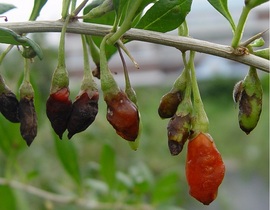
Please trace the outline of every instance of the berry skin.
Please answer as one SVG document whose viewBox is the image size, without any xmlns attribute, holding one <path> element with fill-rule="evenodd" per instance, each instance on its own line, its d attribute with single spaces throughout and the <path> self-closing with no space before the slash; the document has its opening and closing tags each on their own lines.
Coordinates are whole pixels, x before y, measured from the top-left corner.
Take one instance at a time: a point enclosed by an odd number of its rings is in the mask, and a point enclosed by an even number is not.
<svg viewBox="0 0 270 210">
<path fill-rule="evenodd" d="M 19 103 L 19 107 L 20 127 L 20 132 L 23 138 L 26 142 L 28 146 L 30 146 L 37 134 L 37 116 L 35 110 L 33 99 L 34 98 L 28 99 L 30 98 L 22 98 Z"/>
<path fill-rule="evenodd" d="M 121 91 L 117 93 L 119 94 L 113 95 L 108 95 L 108 96 L 104 98 L 106 103 L 107 103 L 107 119 L 112 126 L 113 126 L 117 133 L 119 135 L 123 138 L 129 141 L 135 141 L 138 135 L 139 131 L 139 114 L 136 105 L 131 101 L 130 100 L 124 92 Z"/>
<path fill-rule="evenodd" d="M 97 91 L 93 92 L 92 90 L 91 94 L 92 96 L 86 92 L 83 92 L 81 95 L 77 96 L 76 100 L 73 104 L 72 106 L 72 110 L 68 122 L 67 127 L 69 134 L 68 132 L 68 137 L 69 139 L 75 134 L 85 130 L 86 129 L 93 123 L 98 112 L 98 104 L 99 94 Z"/>
<path fill-rule="evenodd" d="M 51 93 L 47 101 L 46 106 L 46 112 L 47 116 L 49 119 L 54 130 L 59 137 L 62 140 L 62 136 L 66 129 L 71 110 L 72 110 L 72 103 L 70 99 L 69 98 L 69 89 L 67 88 L 63 88 L 52 94 Z"/>
<path fill-rule="evenodd" d="M 225 166 L 223 162 L 222 158 L 213 141 L 210 135 L 205 133 L 200 133 L 194 138 L 188 141 L 188 145 L 186 165 L 186 176 L 189 187 L 189 191 L 190 195 L 205 205 L 209 205 L 216 197 L 218 192 L 218 188 L 222 181 L 224 177 L 225 173 Z"/>
</svg>

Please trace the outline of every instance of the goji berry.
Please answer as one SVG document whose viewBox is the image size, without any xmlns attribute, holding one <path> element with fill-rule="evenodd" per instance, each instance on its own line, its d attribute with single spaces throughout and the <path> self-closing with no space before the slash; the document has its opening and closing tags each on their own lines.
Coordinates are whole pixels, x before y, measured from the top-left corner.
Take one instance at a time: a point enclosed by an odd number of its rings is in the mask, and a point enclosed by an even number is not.
<svg viewBox="0 0 270 210">
<path fill-rule="evenodd" d="M 189 140 L 187 153 L 186 168 L 186 176 L 188 184 L 190 189 L 189 194 L 199 201 L 208 206 L 216 197 L 218 192 L 218 188 L 222 181 L 224 177 L 225 171 L 225 166 L 222 159 L 221 155 L 217 149 L 210 135 L 205 133 L 200 133 L 194 137 L 196 138 Z"/>
<path fill-rule="evenodd" d="M 34 105 L 33 98 L 23 98 L 20 100 L 19 107 L 20 127 L 20 132 L 23 138 L 26 142 L 28 146 L 30 146 L 37 134 L 37 118 Z"/>
<path fill-rule="evenodd" d="M 63 88 L 52 94 L 51 93 L 47 101 L 46 106 L 46 112 L 48 119 L 49 119 L 54 130 L 61 140 L 63 134 L 67 127 L 68 120 L 72 109 L 72 103 L 70 99 L 69 98 L 69 89 L 67 88 Z"/>
<path fill-rule="evenodd" d="M 119 94 L 113 95 L 108 95 L 104 99 L 107 104 L 107 119 L 114 128 L 116 130 L 117 134 L 121 136 L 123 138 L 129 141 L 135 141 L 138 135 L 139 129 L 139 114 L 136 106 L 127 96 L 124 92 L 121 91 L 117 93 Z"/>
<path fill-rule="evenodd" d="M 84 130 L 90 125 L 93 123 L 98 112 L 98 104 L 99 94 L 96 90 L 95 92 L 91 92 L 91 94 L 86 93 L 88 92 L 83 92 L 82 94 L 78 96 L 72 106 L 72 110 L 68 122 L 67 127 L 69 134 L 68 132 L 68 137 L 69 139 L 75 134 L 80 132 Z"/>
</svg>

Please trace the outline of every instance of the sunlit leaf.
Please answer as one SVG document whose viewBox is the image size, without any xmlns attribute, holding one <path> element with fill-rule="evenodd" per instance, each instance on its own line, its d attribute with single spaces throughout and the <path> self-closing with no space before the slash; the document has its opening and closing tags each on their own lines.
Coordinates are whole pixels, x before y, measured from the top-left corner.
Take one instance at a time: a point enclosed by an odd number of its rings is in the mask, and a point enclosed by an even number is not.
<svg viewBox="0 0 270 210">
<path fill-rule="evenodd" d="M 141 19 L 135 27 L 137 28 L 162 32 L 166 32 L 175 29 L 184 21 L 186 16 L 189 12 L 191 7 L 192 1 L 193 0 L 159 0 L 151 7 Z"/>
<path fill-rule="evenodd" d="M 37 56 L 41 59 L 43 58 L 43 53 L 41 49 L 37 43 L 25 36 L 21 36 L 15 32 L 10 29 L 2 27 L 0 27 L 0 43 L 3 43 L 15 45 L 29 46 L 30 47 L 36 52 Z"/>
<path fill-rule="evenodd" d="M 32 12 L 29 19 L 31 21 L 36 20 L 36 19 L 39 15 L 41 10 L 45 4 L 46 4 L 47 0 L 36 0 L 34 1 L 34 5 L 32 11 Z"/>
<path fill-rule="evenodd" d="M 0 3 L 0 14 L 2 14 L 12 9 L 16 8 L 14 5 L 10 4 Z"/>
<path fill-rule="evenodd" d="M 100 172 L 105 181 L 108 185 L 110 189 L 114 188 L 115 187 L 116 175 L 116 168 L 115 157 L 115 153 L 113 149 L 108 145 L 104 145 L 102 150 L 100 162 L 101 170 Z"/>
<path fill-rule="evenodd" d="M 55 145 L 57 153 L 58 156 L 63 166 L 66 171 L 72 178 L 76 183 L 80 184 L 81 182 L 81 177 L 80 173 L 79 166 L 77 151 L 72 141 L 60 140 L 56 134 L 54 134 Z"/>
<path fill-rule="evenodd" d="M 233 31 L 235 31 L 235 24 L 228 8 L 227 0 L 208 0 L 209 3 L 219 12 L 228 20 L 231 26 Z"/>
</svg>

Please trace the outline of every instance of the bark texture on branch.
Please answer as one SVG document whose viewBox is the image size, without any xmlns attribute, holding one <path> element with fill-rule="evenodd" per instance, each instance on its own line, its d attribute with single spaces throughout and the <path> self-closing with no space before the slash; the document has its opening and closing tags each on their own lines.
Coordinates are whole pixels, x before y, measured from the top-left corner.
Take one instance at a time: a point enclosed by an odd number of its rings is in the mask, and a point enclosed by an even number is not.
<svg viewBox="0 0 270 210">
<path fill-rule="evenodd" d="M 134 29 L 132 28 L 124 34 L 124 38 L 131 40 L 135 40 L 169 46 L 177 48 L 181 50 L 192 50 L 203 53 L 221 57 L 239 62 L 247 65 L 252 66 L 265 72 L 270 73 L 269 68 L 270 64 L 269 60 L 250 54 L 238 56 L 233 53 L 233 49 L 229 46 L 223 45 L 201 40 L 188 37 L 184 37 L 150 31 L 139 29 Z M 64 21 L 58 20 L 56 21 L 29 21 L 23 22 L 5 23 L 1 23 L 0 27 L 5 27 L 15 31 L 20 34 L 25 33 L 55 32 L 61 32 Z M 67 33 L 86 34 L 98 36 L 104 36 L 111 31 L 111 26 L 97 24 L 85 23 L 77 21 L 70 23 L 67 28 Z"/>
</svg>

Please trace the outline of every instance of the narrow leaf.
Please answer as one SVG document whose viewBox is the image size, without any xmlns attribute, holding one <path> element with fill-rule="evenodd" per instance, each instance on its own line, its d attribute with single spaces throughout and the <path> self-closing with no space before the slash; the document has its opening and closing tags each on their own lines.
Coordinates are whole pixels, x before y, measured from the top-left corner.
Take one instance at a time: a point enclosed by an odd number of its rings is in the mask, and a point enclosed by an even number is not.
<svg viewBox="0 0 270 210">
<path fill-rule="evenodd" d="M 12 9 L 16 8 L 14 5 L 10 4 L 0 3 L 0 14 L 2 14 Z"/>
<path fill-rule="evenodd" d="M 208 0 L 209 3 L 219 12 L 228 20 L 231 26 L 233 31 L 235 31 L 236 27 L 232 17 L 229 11 L 228 7 L 227 0 Z"/>
<path fill-rule="evenodd" d="M 63 166 L 66 171 L 78 185 L 79 184 L 81 183 L 81 177 L 79 167 L 78 157 L 76 149 L 73 142 L 72 141 L 60 140 L 59 140 L 57 135 L 55 133 L 54 135 L 55 145 L 57 154 Z"/>
<path fill-rule="evenodd" d="M 270 0 L 245 0 L 245 5 L 249 8 L 251 9 L 256 7 L 260 5 L 269 1 Z"/>
<path fill-rule="evenodd" d="M 98 18 L 88 19 L 84 19 L 84 22 L 93 23 L 109 25 L 113 26 L 115 18 L 115 13 L 116 12 L 112 11 Z M 106 54 L 108 59 L 116 52 L 116 48 L 113 46 L 108 46 L 110 45 L 106 46 Z M 84 16 L 86 14 L 95 6 L 97 6 L 98 5 L 93 5 L 93 3 L 90 3 L 83 11 Z M 102 40 L 102 37 L 98 37 L 92 36 L 92 38 L 96 45 L 99 47 Z M 93 1 L 96 2 L 98 1 Z"/>
<path fill-rule="evenodd" d="M 28 46 L 32 48 L 40 59 L 44 58 L 43 57 L 43 53 L 41 49 L 37 43 L 25 36 L 21 36 L 15 32 L 10 29 L 2 27 L 0 27 L 0 43 L 4 43 L 8 44 L 17 45 Z"/>
<path fill-rule="evenodd" d="M 115 153 L 113 149 L 108 145 L 104 145 L 102 150 L 100 163 L 101 167 L 101 174 L 104 179 L 104 180 L 108 185 L 110 189 L 114 188 L 116 179 L 116 172 L 115 157 Z"/>
<path fill-rule="evenodd" d="M 36 20 L 36 19 L 39 15 L 41 10 L 45 4 L 46 4 L 47 0 L 36 0 L 34 1 L 34 5 L 32 11 L 32 12 L 29 19 L 31 21 Z"/>
<path fill-rule="evenodd" d="M 193 0 L 159 0 L 151 7 L 141 19 L 135 27 L 138 28 L 155 31 L 164 32 L 170 31 L 176 29 L 185 19 L 186 15 L 190 12 L 192 1 Z"/>
</svg>

